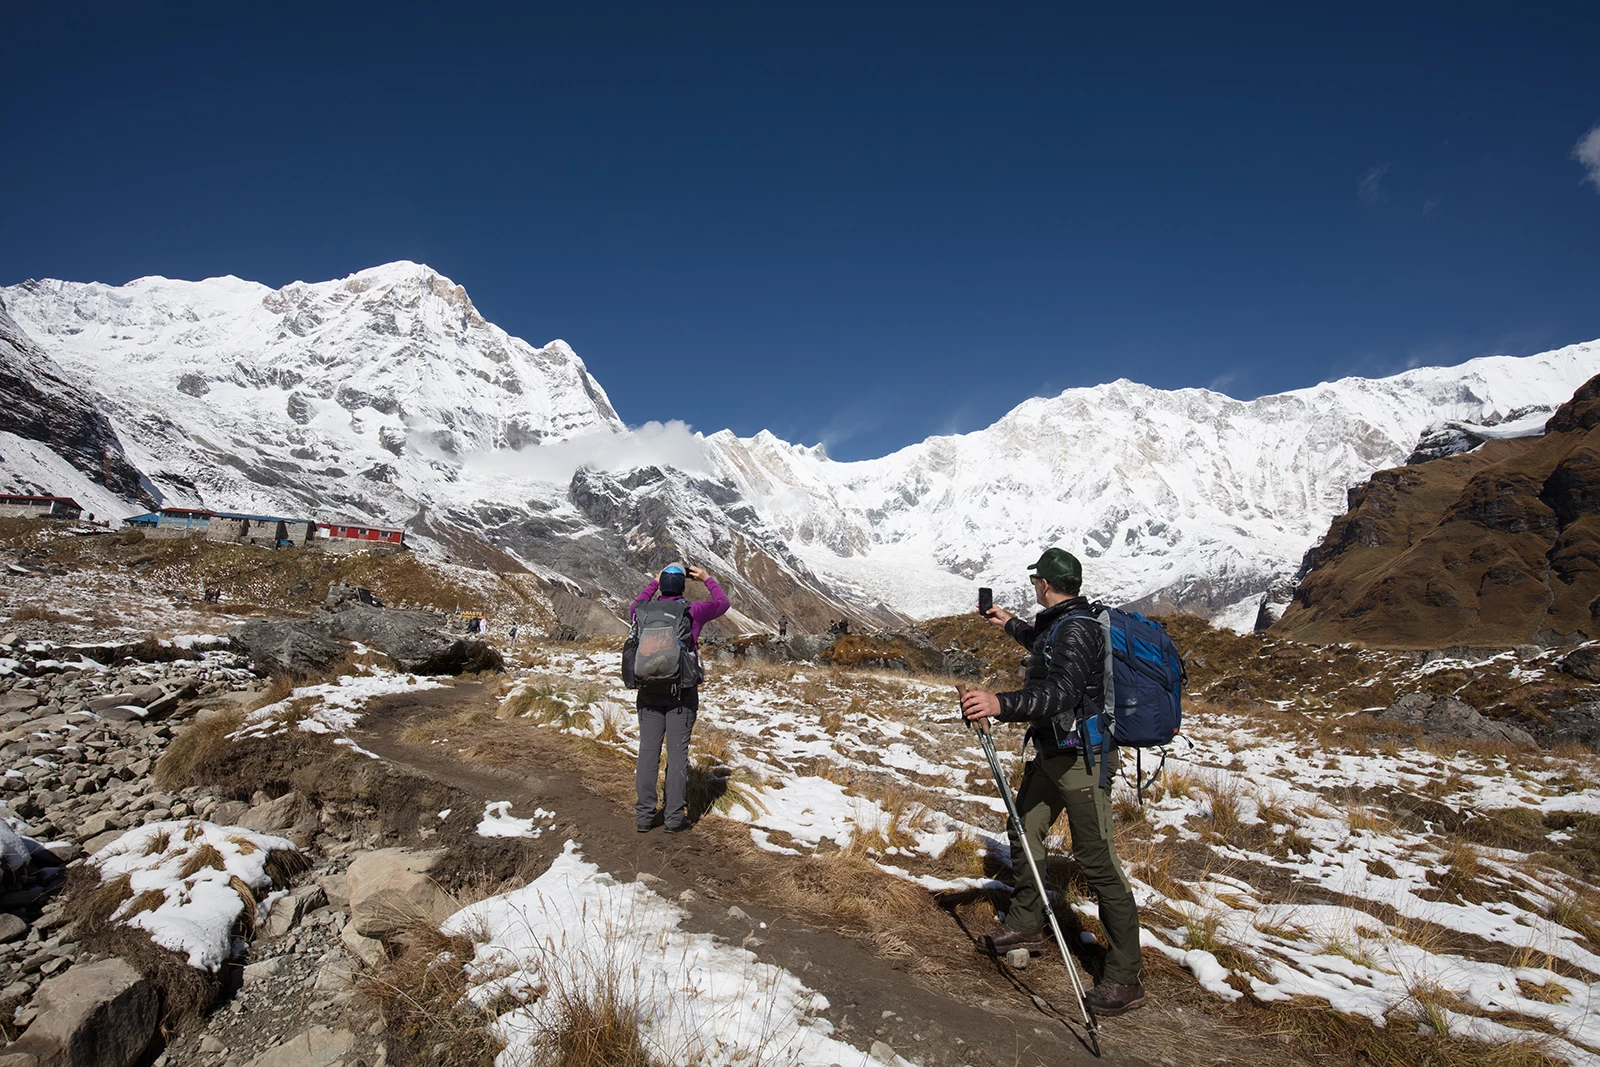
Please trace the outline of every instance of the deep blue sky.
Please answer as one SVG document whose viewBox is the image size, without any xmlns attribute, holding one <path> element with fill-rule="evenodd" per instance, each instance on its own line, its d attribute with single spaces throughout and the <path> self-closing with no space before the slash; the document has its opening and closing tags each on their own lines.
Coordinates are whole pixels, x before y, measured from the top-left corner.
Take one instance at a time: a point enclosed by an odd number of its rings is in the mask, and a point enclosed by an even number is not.
<svg viewBox="0 0 1600 1067">
<path fill-rule="evenodd" d="M 1237 5 L 1138 6 L 1104 17 L 1062 5 L 823 4 L 277 5 L 252 13 L 216 5 L 11 5 L 0 82 L 6 162 L 0 166 L 0 285 L 40 276 L 119 283 L 147 273 L 190 278 L 230 273 L 272 284 L 334 278 L 393 258 L 422 260 L 464 285 L 486 317 L 536 344 L 561 336 L 577 348 L 630 423 L 680 417 L 700 430 L 772 431 L 847 458 L 878 455 L 930 434 L 981 428 L 1028 396 L 1124 377 L 1164 387 L 1211 386 L 1245 398 L 1348 374 L 1375 375 L 1497 352 L 1527 353 L 1600 336 L 1600 195 L 1571 151 L 1600 117 L 1600 9 L 1592 4 L 1410 7 L 1331 5 L 1320 15 Z"/>
</svg>

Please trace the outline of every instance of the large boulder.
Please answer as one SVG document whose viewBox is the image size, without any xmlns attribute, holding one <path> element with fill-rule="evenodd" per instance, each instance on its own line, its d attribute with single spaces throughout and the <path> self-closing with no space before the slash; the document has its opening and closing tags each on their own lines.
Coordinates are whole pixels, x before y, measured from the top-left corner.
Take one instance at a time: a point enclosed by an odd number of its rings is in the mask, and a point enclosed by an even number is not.
<svg viewBox="0 0 1600 1067">
<path fill-rule="evenodd" d="M 497 649 L 480 638 L 453 634 L 442 628 L 438 615 L 429 612 L 392 609 L 352 603 L 338 611 L 326 614 L 319 621 L 334 635 L 380 649 L 391 658 L 399 669 L 417 674 L 458 674 L 469 671 L 503 669 L 503 659 Z"/>
<path fill-rule="evenodd" d="M 1551 709 L 1544 713 L 1549 722 L 1536 724 L 1539 738 L 1544 744 L 1552 746 L 1565 743 L 1576 743 L 1600 750 L 1600 701 L 1589 701 L 1563 708 Z"/>
<path fill-rule="evenodd" d="M 444 850 L 417 852 L 401 848 L 390 848 L 360 854 L 352 863 L 347 874 L 350 899 L 351 925 L 356 933 L 368 938 L 391 939 L 419 921 L 435 928 L 458 909 L 456 904 L 437 883 L 431 873 L 443 857 Z"/>
<path fill-rule="evenodd" d="M 234 646 L 265 673 L 299 679 L 319 678 L 346 655 L 347 647 L 344 643 L 333 639 L 324 627 L 308 620 L 294 620 L 257 618 L 229 628 L 228 635 Z"/>
<path fill-rule="evenodd" d="M 1401 696 L 1375 718 L 1380 723 L 1419 728 L 1425 736 L 1497 740 L 1512 746 L 1534 747 L 1536 743 L 1532 735 L 1518 727 L 1486 718 L 1473 707 L 1453 697 L 1424 693 L 1409 693 Z"/>
<path fill-rule="evenodd" d="M 1589 682 L 1600 682 L 1600 645 L 1585 645 L 1565 655 L 1557 666 L 1560 671 Z"/>
<path fill-rule="evenodd" d="M 0 1061 L 15 1056 L 14 1063 L 25 1063 L 30 1055 L 39 1067 L 126 1067 L 140 1060 L 155 1034 L 158 1015 L 158 997 L 150 983 L 122 959 L 75 965 L 60 976 L 44 981 L 34 999 L 37 1015 L 21 1039 L 0 1050 Z"/>
</svg>

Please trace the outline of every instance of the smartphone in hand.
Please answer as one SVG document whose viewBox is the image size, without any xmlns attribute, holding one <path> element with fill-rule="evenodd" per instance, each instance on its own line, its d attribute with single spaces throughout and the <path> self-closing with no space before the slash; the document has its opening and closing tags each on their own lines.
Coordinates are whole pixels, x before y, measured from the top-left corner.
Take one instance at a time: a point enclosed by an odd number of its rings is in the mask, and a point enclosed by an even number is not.
<svg viewBox="0 0 1600 1067">
<path fill-rule="evenodd" d="M 980 587 L 978 590 L 978 612 L 983 615 L 987 616 L 993 608 L 993 597 L 992 588 L 986 587 Z"/>
</svg>

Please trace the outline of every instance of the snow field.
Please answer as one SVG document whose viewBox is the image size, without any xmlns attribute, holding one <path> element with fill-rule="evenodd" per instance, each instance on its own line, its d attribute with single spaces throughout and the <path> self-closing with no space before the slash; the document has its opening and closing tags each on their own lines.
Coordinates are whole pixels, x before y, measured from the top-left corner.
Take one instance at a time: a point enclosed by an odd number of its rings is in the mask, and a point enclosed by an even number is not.
<svg viewBox="0 0 1600 1067">
<path fill-rule="evenodd" d="M 562 1028 L 568 1005 L 611 1006 L 636 1015 L 640 1037 L 652 1060 L 673 1067 L 725 1067 L 753 1063 L 799 1067 L 909 1067 L 901 1057 L 887 1064 L 831 1036 L 831 1024 L 815 1015 L 829 1005 L 786 970 L 763 963 L 745 949 L 720 943 L 711 936 L 681 930 L 686 913 L 639 882 L 621 883 L 583 859 L 577 843 L 571 841 L 546 872 L 524 888 L 469 905 L 442 924 L 445 935 L 467 935 L 477 942 L 476 956 L 468 964 L 468 1000 L 478 1008 L 498 1007 L 508 997 L 516 1006 L 501 1011 L 493 1029 L 505 1045 L 496 1067 L 528 1067 L 541 1061 L 542 1050 Z"/>
<path fill-rule="evenodd" d="M 1194 748 L 1180 747 L 1141 807 L 1126 779 L 1117 784 L 1118 846 L 1142 906 L 1145 944 L 1189 968 L 1204 987 L 1226 1000 L 1249 994 L 1264 1003 L 1306 995 L 1377 1024 L 1444 1026 L 1455 1036 L 1484 1041 L 1545 1039 L 1552 1053 L 1576 1064 L 1600 1064 L 1600 958 L 1593 939 L 1600 924 L 1598 888 L 1538 855 L 1474 844 L 1429 821 L 1396 814 L 1423 803 L 1488 818 L 1522 812 L 1600 812 L 1600 761 L 1593 757 L 1366 746 L 1358 731 L 1334 748 L 1272 709 L 1240 712 L 1192 705 L 1186 725 Z M 1004 858 L 1004 810 L 983 760 L 953 716 L 950 687 L 912 677 L 819 669 L 715 666 L 703 697 L 690 758 L 737 786 L 720 814 L 747 824 L 758 847 L 793 856 L 835 846 L 864 848 L 882 868 L 935 890 L 987 884 L 979 872 L 940 861 L 961 838 Z M 615 654 L 552 649 L 527 679 L 551 703 L 603 709 L 588 725 L 549 711 L 532 725 L 583 734 L 632 755 L 638 742 Z M 1210 865 L 1193 871 L 1177 859 L 1184 844 L 1203 846 Z M 1570 835 L 1557 829 L 1546 835 L 1553 851 Z M 1484 669 L 1521 670 L 1514 656 Z M 1014 729 L 1001 735 L 1003 748 L 1021 738 Z"/>
</svg>

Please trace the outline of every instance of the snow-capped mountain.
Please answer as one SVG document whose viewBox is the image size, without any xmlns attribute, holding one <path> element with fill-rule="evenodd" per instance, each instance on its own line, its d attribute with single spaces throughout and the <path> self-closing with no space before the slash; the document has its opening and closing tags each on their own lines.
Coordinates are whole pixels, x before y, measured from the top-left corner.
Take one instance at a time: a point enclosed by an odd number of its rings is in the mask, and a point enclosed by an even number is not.
<svg viewBox="0 0 1600 1067">
<path fill-rule="evenodd" d="M 1024 568 L 1046 544 L 1064 544 L 1084 557 L 1089 591 L 1114 601 L 1184 607 L 1248 624 L 1263 591 L 1288 577 L 1345 504 L 1345 492 L 1378 469 L 1403 463 L 1430 428 L 1523 422 L 1552 410 L 1600 368 L 1600 342 L 1524 358 L 1494 357 L 1377 380 L 1350 379 L 1246 402 L 1205 390 L 1162 391 L 1125 381 L 1025 401 L 991 427 L 966 435 L 933 438 L 877 460 L 843 463 L 769 435 L 695 434 L 680 426 L 627 428 L 579 357 L 560 340 L 536 349 L 482 319 L 462 289 L 423 265 L 396 262 L 337 281 L 272 288 L 228 277 L 191 283 L 145 278 L 120 287 L 47 281 L 0 289 L 0 298 L 33 342 L 93 395 L 152 490 L 167 501 L 407 524 L 424 546 L 459 555 L 511 553 L 544 577 L 623 596 L 645 571 L 686 555 L 732 577 L 747 618 L 819 623 L 849 606 L 862 614 L 923 616 L 967 609 L 978 584 L 994 585 L 1001 603 L 1025 607 Z"/>
</svg>

